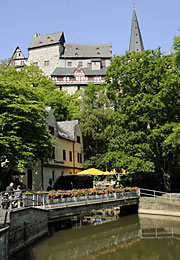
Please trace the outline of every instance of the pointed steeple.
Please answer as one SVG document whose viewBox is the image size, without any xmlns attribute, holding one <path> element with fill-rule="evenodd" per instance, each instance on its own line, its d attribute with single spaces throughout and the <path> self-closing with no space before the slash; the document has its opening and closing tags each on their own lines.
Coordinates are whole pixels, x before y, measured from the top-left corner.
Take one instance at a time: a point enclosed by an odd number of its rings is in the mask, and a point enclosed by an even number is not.
<svg viewBox="0 0 180 260">
<path fill-rule="evenodd" d="M 144 48 L 141 34 L 137 18 L 135 10 L 135 8 L 133 8 L 133 15 L 132 20 L 131 33 L 129 49 L 130 52 L 134 51 L 137 52 L 139 51 L 140 52 L 144 51 Z"/>
</svg>

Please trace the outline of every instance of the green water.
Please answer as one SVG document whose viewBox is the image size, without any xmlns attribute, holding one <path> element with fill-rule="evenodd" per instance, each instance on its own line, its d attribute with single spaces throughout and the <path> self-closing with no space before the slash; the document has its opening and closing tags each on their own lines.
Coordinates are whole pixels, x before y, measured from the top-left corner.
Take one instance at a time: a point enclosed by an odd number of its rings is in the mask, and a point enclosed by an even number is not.
<svg viewBox="0 0 180 260">
<path fill-rule="evenodd" d="M 80 228 L 76 228 L 57 231 L 49 238 L 42 240 L 34 246 L 15 255 L 12 259 L 25 260 L 104 260 L 162 260 L 180 260 L 180 219 L 178 218 L 163 217 L 141 215 L 142 216 L 134 215 L 123 217 L 117 220 L 102 224 L 83 226 Z"/>
</svg>

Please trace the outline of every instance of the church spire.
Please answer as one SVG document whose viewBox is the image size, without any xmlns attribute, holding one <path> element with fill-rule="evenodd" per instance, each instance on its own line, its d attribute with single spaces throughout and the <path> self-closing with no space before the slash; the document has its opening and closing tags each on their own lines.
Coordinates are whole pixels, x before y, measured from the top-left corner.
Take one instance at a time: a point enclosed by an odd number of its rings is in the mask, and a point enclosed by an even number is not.
<svg viewBox="0 0 180 260">
<path fill-rule="evenodd" d="M 132 20 L 131 33 L 129 49 L 130 52 L 134 51 L 137 52 L 139 51 L 140 52 L 144 51 L 144 48 L 141 34 L 137 18 L 135 10 L 135 8 L 133 8 L 133 15 Z"/>
</svg>

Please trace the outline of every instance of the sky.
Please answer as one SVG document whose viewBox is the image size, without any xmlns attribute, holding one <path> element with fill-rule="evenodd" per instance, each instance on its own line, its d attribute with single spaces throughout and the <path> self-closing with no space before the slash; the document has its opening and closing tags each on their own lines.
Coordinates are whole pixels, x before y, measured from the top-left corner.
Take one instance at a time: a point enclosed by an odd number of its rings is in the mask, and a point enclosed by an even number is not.
<svg viewBox="0 0 180 260">
<path fill-rule="evenodd" d="M 19 46 L 26 57 L 28 56 L 28 48 L 35 32 L 42 34 L 46 34 L 58 32 L 64 32 L 66 42 L 70 43 L 89 44 L 95 44 L 112 43 L 112 55 L 123 55 L 128 50 L 129 46 L 131 27 L 133 8 L 134 4 L 139 24 L 145 49 L 155 49 L 160 46 L 162 51 L 167 54 L 172 47 L 173 40 L 174 36 L 180 35 L 179 27 L 180 25 L 180 1 L 178 0 L 113 0 L 22 0 L 0 0 L 0 33 L 1 37 L 0 60 L 6 59 L 11 57 L 16 47 Z"/>
</svg>

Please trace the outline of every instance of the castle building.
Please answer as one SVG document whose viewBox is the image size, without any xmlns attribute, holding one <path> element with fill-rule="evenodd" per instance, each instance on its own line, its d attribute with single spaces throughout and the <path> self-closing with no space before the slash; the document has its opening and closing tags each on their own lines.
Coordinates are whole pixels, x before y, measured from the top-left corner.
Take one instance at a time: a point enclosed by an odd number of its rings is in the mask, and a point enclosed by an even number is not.
<svg viewBox="0 0 180 260">
<path fill-rule="evenodd" d="M 133 8 L 133 13 L 131 29 L 131 34 L 130 38 L 129 51 L 131 52 L 135 51 L 136 52 L 142 52 L 144 51 L 144 47 L 142 38 L 141 33 L 138 22 L 135 10 L 135 8 Z"/>
<path fill-rule="evenodd" d="M 17 47 L 12 57 L 10 65 L 20 68 L 25 64 L 30 65 L 31 63 L 43 70 L 45 74 L 51 77 L 60 90 L 65 90 L 71 94 L 78 90 L 83 89 L 89 82 L 93 82 L 95 84 L 100 84 L 104 82 L 107 68 L 110 64 L 112 56 L 111 44 L 107 43 L 108 44 L 89 45 L 75 44 L 67 43 L 63 32 L 41 35 L 36 32 L 28 48 L 28 57 L 26 60 L 19 47 Z M 131 31 L 129 50 L 130 52 L 134 51 L 138 51 L 142 52 L 144 49 L 142 38 L 135 10 L 134 8 L 133 13 Z"/>
<path fill-rule="evenodd" d="M 21 50 L 19 46 L 17 46 L 10 60 L 10 61 L 9 65 L 17 68 L 17 70 L 23 68 L 27 63 L 27 58 L 25 58 L 25 57 Z"/>
</svg>

